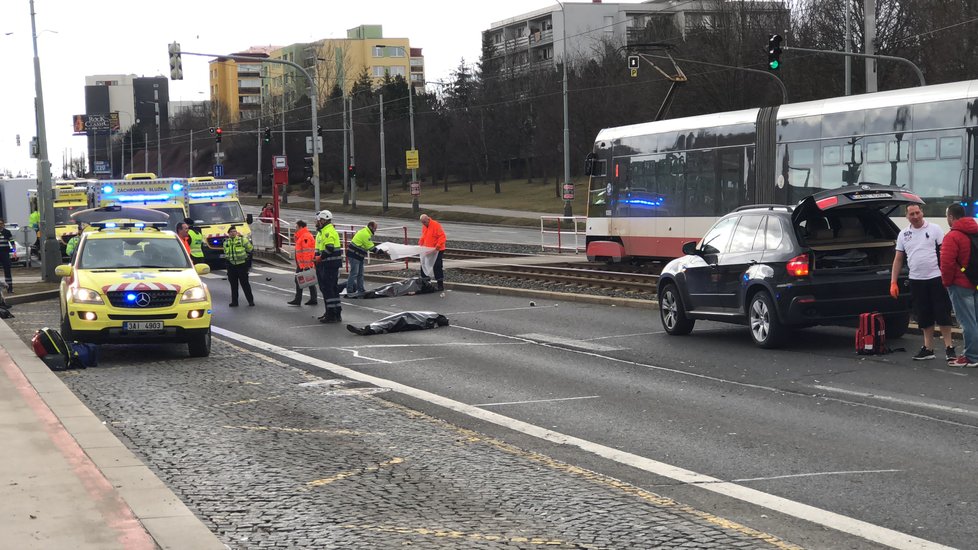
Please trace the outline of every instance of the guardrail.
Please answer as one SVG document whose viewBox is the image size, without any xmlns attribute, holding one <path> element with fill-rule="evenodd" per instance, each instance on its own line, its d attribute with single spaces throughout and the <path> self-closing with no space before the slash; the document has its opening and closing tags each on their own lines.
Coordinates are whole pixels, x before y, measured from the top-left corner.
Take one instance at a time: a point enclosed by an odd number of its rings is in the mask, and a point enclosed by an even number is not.
<svg viewBox="0 0 978 550">
<path fill-rule="evenodd" d="M 559 253 L 566 251 L 572 251 L 576 254 L 586 251 L 586 216 L 575 216 L 571 217 L 559 216 L 540 216 L 541 246 L 541 251 L 555 250 Z M 572 228 L 563 227 L 566 223 L 572 223 Z"/>
<path fill-rule="evenodd" d="M 346 257 L 345 253 L 348 244 L 357 231 L 365 226 L 350 225 L 334 226 L 341 235 L 342 244 L 344 252 L 344 267 L 349 273 L 349 263 Z M 408 244 L 408 230 L 407 226 L 394 226 L 386 228 L 378 226 L 377 230 L 374 234 L 373 240 L 377 241 L 382 232 L 393 233 L 397 233 L 402 240 L 402 244 Z M 369 265 L 373 262 L 394 264 L 394 260 L 386 260 L 377 258 L 368 253 L 365 261 L 365 265 Z M 409 269 L 409 262 L 406 258 L 403 262 L 405 269 Z M 349 227 L 349 229 L 344 228 Z"/>
</svg>

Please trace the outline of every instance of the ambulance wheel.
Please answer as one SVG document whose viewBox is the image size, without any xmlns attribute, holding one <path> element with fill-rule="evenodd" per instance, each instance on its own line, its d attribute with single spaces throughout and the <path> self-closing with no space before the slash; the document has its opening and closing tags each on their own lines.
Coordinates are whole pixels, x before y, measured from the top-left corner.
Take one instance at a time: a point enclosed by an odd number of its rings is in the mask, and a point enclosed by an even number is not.
<svg viewBox="0 0 978 550">
<path fill-rule="evenodd" d="M 69 342 L 73 340 L 74 336 L 66 313 L 61 319 L 60 327 L 60 331 L 62 336 L 64 340 Z"/>
<path fill-rule="evenodd" d="M 191 357 L 205 357 L 209 356 L 211 349 L 211 333 L 209 329 L 206 332 L 192 335 L 188 343 L 189 353 Z"/>
</svg>

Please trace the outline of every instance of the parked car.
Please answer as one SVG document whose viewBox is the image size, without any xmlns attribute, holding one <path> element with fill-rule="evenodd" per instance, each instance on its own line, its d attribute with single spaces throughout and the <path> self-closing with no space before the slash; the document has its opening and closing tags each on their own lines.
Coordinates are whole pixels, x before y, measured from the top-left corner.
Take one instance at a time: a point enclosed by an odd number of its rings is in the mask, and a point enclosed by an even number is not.
<svg viewBox="0 0 978 550">
<path fill-rule="evenodd" d="M 669 335 L 690 334 L 697 319 L 746 324 L 755 343 L 764 349 L 783 344 L 791 329 L 819 325 L 852 325 L 862 312 L 876 311 L 884 314 L 888 337 L 897 338 L 906 332 L 910 317 L 910 292 L 904 291 L 897 300 L 889 295 L 890 273 L 899 229 L 889 217 L 901 206 L 924 203 L 918 196 L 896 187 L 864 183 L 814 194 L 793 207 L 781 205 L 755 205 L 742 207 L 718 220 L 700 242 L 684 243 L 683 256 L 668 263 L 661 273 L 658 289 L 661 323 Z M 906 267 L 898 278 L 898 284 L 908 291 Z"/>
</svg>

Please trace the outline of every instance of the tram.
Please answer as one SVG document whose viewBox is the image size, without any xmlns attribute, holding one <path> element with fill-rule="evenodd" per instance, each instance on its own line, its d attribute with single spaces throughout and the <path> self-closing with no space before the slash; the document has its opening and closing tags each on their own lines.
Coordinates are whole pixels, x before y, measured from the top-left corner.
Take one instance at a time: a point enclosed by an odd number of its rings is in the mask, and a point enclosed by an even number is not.
<svg viewBox="0 0 978 550">
<path fill-rule="evenodd" d="M 903 187 L 924 199 L 924 214 L 941 224 L 947 204 L 960 201 L 971 215 L 976 211 L 978 192 L 976 133 L 978 129 L 978 80 L 958 82 L 644 123 L 600 130 L 585 165 L 589 179 L 586 233 L 588 259 L 611 262 L 632 259 L 679 257 L 684 242 L 699 239 L 720 216 L 746 204 L 795 204 L 813 193 L 866 182 Z"/>
</svg>

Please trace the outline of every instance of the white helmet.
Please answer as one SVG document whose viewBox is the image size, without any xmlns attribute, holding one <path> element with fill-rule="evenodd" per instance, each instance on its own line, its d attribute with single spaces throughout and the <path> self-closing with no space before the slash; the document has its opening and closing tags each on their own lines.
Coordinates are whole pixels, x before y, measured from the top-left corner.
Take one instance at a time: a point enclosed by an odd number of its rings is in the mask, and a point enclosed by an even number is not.
<svg viewBox="0 0 978 550">
<path fill-rule="evenodd" d="M 330 211 L 326 210 L 322 210 L 317 213 L 317 219 L 323 220 L 326 221 L 331 221 L 332 217 L 332 215 Z"/>
</svg>

